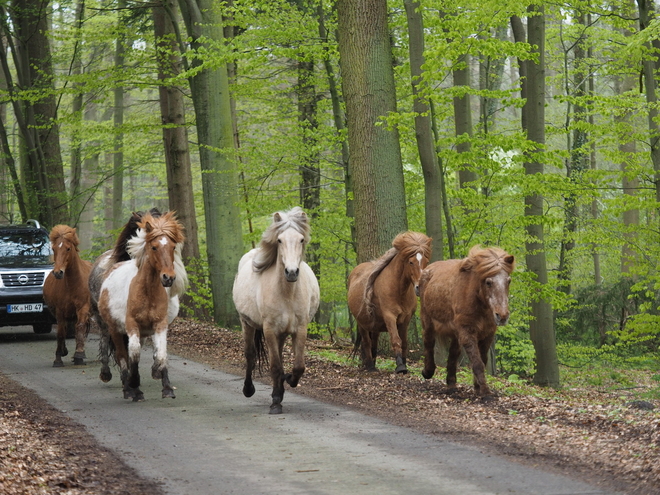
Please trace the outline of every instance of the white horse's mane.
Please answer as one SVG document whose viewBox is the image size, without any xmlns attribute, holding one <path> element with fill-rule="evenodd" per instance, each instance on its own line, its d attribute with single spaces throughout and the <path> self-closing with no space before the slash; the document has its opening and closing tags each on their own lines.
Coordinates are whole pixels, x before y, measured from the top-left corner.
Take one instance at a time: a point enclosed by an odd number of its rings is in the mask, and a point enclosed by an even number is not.
<svg viewBox="0 0 660 495">
<path fill-rule="evenodd" d="M 188 280 L 187 273 L 184 266 L 181 253 L 182 253 L 183 243 L 177 243 L 175 248 L 174 257 L 174 268 L 176 277 L 170 291 L 170 297 L 179 296 L 183 295 L 188 285 Z M 127 251 L 128 253 L 139 269 L 147 258 L 146 253 L 146 230 L 139 228 L 136 234 L 127 241 Z"/>
<path fill-rule="evenodd" d="M 305 244 L 309 243 L 310 239 L 310 234 L 309 219 L 301 207 L 295 207 L 290 210 L 283 212 L 276 212 L 273 216 L 273 221 L 263 234 L 258 248 L 252 262 L 254 271 L 258 272 L 262 272 L 267 269 L 275 263 L 277 258 L 278 244 L 278 236 L 284 231 L 290 228 L 294 229 L 304 236 Z"/>
</svg>

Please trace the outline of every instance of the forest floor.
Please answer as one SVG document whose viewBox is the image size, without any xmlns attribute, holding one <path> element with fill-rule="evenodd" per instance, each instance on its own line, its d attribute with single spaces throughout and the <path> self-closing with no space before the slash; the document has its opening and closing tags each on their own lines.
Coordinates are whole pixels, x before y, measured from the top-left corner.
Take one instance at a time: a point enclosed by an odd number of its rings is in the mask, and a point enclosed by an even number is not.
<svg viewBox="0 0 660 495">
<path fill-rule="evenodd" d="M 424 380 L 420 373 L 422 363 L 409 358 L 410 373 L 398 376 L 389 370 L 366 373 L 350 358 L 351 346 L 308 339 L 307 369 L 297 389 L 287 389 L 286 394 L 297 393 L 322 401 L 351 408 L 370 415 L 444 439 L 475 445 L 484 451 L 579 478 L 626 494 L 641 495 L 660 493 L 660 405 L 658 400 L 639 400 L 631 391 L 657 388 L 651 373 L 637 374 L 634 386 L 612 391 L 594 387 L 575 388 L 559 391 L 507 384 L 506 380 L 487 377 L 496 394 L 492 399 L 476 399 L 470 386 L 471 376 L 467 371 L 459 373 L 459 391 L 450 395 L 446 394 L 440 368 L 433 380 Z M 4 494 L 160 494 L 160 488 L 132 474 L 115 453 L 98 445 L 92 436 L 37 396 L 0 374 L 0 492 Z M 171 352 L 227 372 L 243 375 L 244 367 L 241 333 L 222 329 L 210 324 L 179 318 L 172 324 L 168 339 Z M 268 376 L 259 379 L 268 384 Z"/>
</svg>

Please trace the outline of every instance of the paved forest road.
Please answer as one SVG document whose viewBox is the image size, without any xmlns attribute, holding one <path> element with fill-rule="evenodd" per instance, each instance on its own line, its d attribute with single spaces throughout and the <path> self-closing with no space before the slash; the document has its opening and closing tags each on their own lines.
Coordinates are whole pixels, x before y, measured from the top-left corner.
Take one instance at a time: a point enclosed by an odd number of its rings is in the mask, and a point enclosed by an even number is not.
<svg viewBox="0 0 660 495">
<path fill-rule="evenodd" d="M 123 400 L 117 371 L 111 382 L 104 384 L 98 378 L 100 366 L 96 360 L 98 336 L 90 335 L 87 346 L 88 366 L 73 366 L 69 355 L 63 368 L 52 368 L 56 344 L 54 334 L 39 337 L 28 330 L 10 337 L 11 328 L 0 331 L 0 371 L 36 392 L 55 407 L 86 427 L 101 443 L 117 452 L 143 475 L 161 483 L 167 493 L 184 495 L 239 494 L 367 494 L 371 495 L 402 494 L 461 494 L 609 494 L 585 483 L 482 454 L 477 449 L 445 442 L 376 420 L 352 411 L 310 400 L 287 391 L 284 397 L 284 415 L 268 415 L 271 388 L 258 383 L 256 395 L 249 399 L 242 395 L 242 377 L 226 374 L 175 356 L 170 356 L 170 378 L 176 389 L 177 399 L 161 399 L 160 382 L 150 378 L 151 350 L 144 350 L 141 363 L 142 385 L 146 400 L 140 403 Z M 67 340 L 71 353 L 73 341 Z"/>
</svg>

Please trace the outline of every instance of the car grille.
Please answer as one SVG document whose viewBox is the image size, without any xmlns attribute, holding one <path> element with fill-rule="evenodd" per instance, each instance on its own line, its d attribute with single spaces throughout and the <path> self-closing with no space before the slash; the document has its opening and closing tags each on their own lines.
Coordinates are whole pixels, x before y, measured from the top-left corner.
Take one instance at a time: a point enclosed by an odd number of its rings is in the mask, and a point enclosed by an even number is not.
<svg viewBox="0 0 660 495">
<path fill-rule="evenodd" d="M 41 286 L 43 285 L 45 275 L 44 272 L 26 272 L 22 273 L 4 273 L 1 275 L 3 284 L 6 287 L 18 287 Z M 27 281 L 25 281 L 25 277 L 27 277 Z"/>
</svg>

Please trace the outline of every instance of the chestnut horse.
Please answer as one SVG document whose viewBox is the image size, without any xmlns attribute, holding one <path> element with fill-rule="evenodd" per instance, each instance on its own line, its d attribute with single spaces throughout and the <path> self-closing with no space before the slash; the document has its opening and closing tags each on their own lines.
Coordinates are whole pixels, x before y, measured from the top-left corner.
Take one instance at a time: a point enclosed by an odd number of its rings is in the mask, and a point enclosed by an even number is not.
<svg viewBox="0 0 660 495">
<path fill-rule="evenodd" d="M 358 335 L 356 346 L 360 345 L 363 364 L 368 371 L 374 371 L 380 333 L 388 332 L 392 350 L 396 357 L 396 373 L 407 373 L 406 361 L 408 344 L 407 340 L 408 326 L 417 306 L 418 283 L 423 269 L 427 266 L 432 252 L 432 239 L 421 233 L 409 231 L 398 235 L 392 242 L 393 247 L 377 260 L 359 264 L 352 271 L 348 279 L 348 306 L 357 323 Z"/>
<path fill-rule="evenodd" d="M 181 258 L 181 250 L 184 239 L 182 226 L 177 220 L 173 212 L 168 212 L 159 217 L 146 213 L 139 222 L 137 234 L 128 240 L 128 249 L 131 259 L 111 266 L 101 286 L 98 308 L 114 347 L 116 361 L 120 367 L 124 396 L 138 402 L 145 399 L 140 388 L 139 364 L 142 340 L 146 337 L 151 337 L 154 349 L 152 371 L 152 378 L 162 380 L 162 397 L 176 397 L 169 380 L 167 365 L 167 327 L 179 312 L 179 296 L 184 293 L 187 282 L 187 276 Z M 128 347 L 125 342 L 124 337 L 128 336 Z"/>
<path fill-rule="evenodd" d="M 92 264 L 88 261 L 81 259 L 78 246 L 79 240 L 75 229 L 66 225 L 57 225 L 50 231 L 50 239 L 54 255 L 54 265 L 53 269 L 44 282 L 43 293 L 44 299 L 49 308 L 53 313 L 57 321 L 57 345 L 53 367 L 64 367 L 62 358 L 68 354 L 65 340 L 68 326 L 75 326 L 76 350 L 73 359 L 75 365 L 85 364 L 85 340 L 89 331 L 90 294 L 88 287 L 88 279 Z"/>
<path fill-rule="evenodd" d="M 515 258 L 498 247 L 484 248 L 473 246 L 467 258 L 434 262 L 423 272 L 420 283 L 421 317 L 423 332 L 425 365 L 422 374 L 427 380 L 432 377 L 436 368 L 434 353 L 436 337 L 449 342 L 446 382 L 450 393 L 456 390 L 456 368 L 462 345 L 469 359 L 473 372 L 475 393 L 480 396 L 490 395 L 490 391 L 486 382 L 485 373 L 489 349 L 494 339 L 497 327 L 508 324 L 509 314 L 509 289 Z"/>
<path fill-rule="evenodd" d="M 247 364 L 243 392 L 246 397 L 251 397 L 255 392 L 252 375 L 256 362 L 265 357 L 263 342 L 265 338 L 273 387 L 270 414 L 281 414 L 285 380 L 291 387 L 296 387 L 305 369 L 304 353 L 308 324 L 313 318 L 319 306 L 320 294 L 318 282 L 312 270 L 303 260 L 305 248 L 310 240 L 308 217 L 301 208 L 296 207 L 286 212 L 276 212 L 270 225 L 263 235 L 259 246 L 245 254 L 240 261 L 233 288 L 233 298 L 242 326 Z M 282 361 L 283 345 L 288 335 L 292 337 L 293 361 L 293 372 L 285 374 Z"/>
<path fill-rule="evenodd" d="M 90 300 L 90 320 L 98 326 L 101 337 L 99 345 L 99 357 L 101 365 L 100 379 L 104 382 L 110 382 L 112 375 L 109 364 L 110 358 L 110 338 L 106 324 L 99 314 L 98 305 L 102 284 L 111 267 L 116 264 L 131 259 L 128 250 L 128 241 L 137 234 L 139 222 L 145 212 L 133 212 L 127 223 L 126 223 L 116 241 L 114 248 L 106 251 L 97 258 L 92 266 L 89 278 Z M 162 215 L 156 207 L 148 211 L 155 217 Z"/>
</svg>

